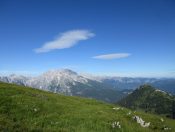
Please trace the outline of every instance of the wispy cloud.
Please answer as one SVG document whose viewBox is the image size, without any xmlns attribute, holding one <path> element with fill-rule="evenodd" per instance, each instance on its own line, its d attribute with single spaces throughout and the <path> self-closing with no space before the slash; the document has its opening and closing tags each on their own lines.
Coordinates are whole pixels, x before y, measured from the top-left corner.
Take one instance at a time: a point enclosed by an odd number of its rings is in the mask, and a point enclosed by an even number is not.
<svg viewBox="0 0 175 132">
<path fill-rule="evenodd" d="M 116 53 L 112 54 L 108 54 L 100 55 L 92 57 L 92 58 L 97 59 L 109 60 L 116 59 L 125 58 L 130 56 L 132 54 L 126 53 Z"/>
<path fill-rule="evenodd" d="M 48 52 L 56 49 L 60 49 L 69 48 L 77 44 L 78 42 L 82 40 L 86 40 L 90 38 L 95 36 L 96 35 L 88 30 L 71 30 L 60 34 L 55 40 L 48 42 L 47 42 L 41 47 L 33 50 L 37 53 Z"/>
</svg>

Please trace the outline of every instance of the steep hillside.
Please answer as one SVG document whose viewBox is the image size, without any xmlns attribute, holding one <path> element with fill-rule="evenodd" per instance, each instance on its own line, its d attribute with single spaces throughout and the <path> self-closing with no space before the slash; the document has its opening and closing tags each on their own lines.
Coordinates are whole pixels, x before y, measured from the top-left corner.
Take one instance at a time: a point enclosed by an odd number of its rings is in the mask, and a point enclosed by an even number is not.
<svg viewBox="0 0 175 132">
<path fill-rule="evenodd" d="M 170 119 L 160 117 L 155 115 L 147 114 L 140 112 L 135 112 L 115 105 L 103 103 L 92 99 L 86 99 L 78 97 L 73 97 L 56 94 L 39 90 L 7 83 L 0 83 L 0 131 L 5 131 L 9 132 L 14 131 L 40 131 L 59 132 L 57 131 L 66 132 L 88 132 L 92 131 L 103 132 L 112 132 L 116 131 L 133 132 L 147 132 L 156 131 L 158 132 L 166 130 L 171 131 L 175 131 L 175 121 Z"/>
<path fill-rule="evenodd" d="M 145 110 L 143 111 L 153 113 L 164 115 L 168 117 L 173 117 L 173 107 L 174 103 L 173 102 L 175 101 L 175 97 L 163 91 L 156 89 L 153 87 L 149 85 L 143 85 L 141 86 L 126 97 L 122 99 L 122 100 L 118 102 L 119 104 L 128 108 L 134 109 L 138 110 L 137 109 Z"/>
</svg>

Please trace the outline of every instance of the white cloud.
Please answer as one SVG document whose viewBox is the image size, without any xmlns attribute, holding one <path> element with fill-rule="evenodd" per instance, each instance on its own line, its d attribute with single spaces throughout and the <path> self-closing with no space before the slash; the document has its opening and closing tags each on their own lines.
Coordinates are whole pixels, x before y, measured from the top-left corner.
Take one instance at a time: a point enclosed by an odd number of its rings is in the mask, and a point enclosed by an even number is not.
<svg viewBox="0 0 175 132">
<path fill-rule="evenodd" d="M 116 53 L 112 54 L 108 54 L 95 56 L 92 58 L 96 59 L 100 59 L 109 60 L 116 59 L 125 58 L 131 55 L 132 54 L 126 53 Z"/>
<path fill-rule="evenodd" d="M 87 30 L 71 30 L 60 34 L 55 40 L 48 42 L 47 42 L 40 48 L 35 49 L 33 50 L 37 53 L 48 52 L 56 49 L 60 49 L 69 48 L 75 45 L 80 41 L 82 40 L 86 40 L 94 36 L 95 36 L 95 34 Z"/>
</svg>

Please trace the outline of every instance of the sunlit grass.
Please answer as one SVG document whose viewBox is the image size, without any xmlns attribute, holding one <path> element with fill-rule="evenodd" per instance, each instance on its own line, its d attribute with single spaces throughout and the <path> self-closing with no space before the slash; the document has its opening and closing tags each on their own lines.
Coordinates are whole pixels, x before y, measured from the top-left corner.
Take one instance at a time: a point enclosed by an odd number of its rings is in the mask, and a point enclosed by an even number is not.
<svg viewBox="0 0 175 132">
<path fill-rule="evenodd" d="M 35 89 L 24 87 L 12 84 L 0 83 L 0 131 L 52 131 L 59 132 L 57 131 L 66 132 L 95 132 L 93 131 L 102 132 L 111 132 L 115 131 L 132 132 L 137 132 L 144 131 L 142 132 L 159 131 L 163 131 L 164 125 L 172 129 L 169 131 L 175 131 L 175 121 L 170 119 L 164 118 L 165 122 L 161 122 L 160 117 L 155 115 L 148 114 L 141 112 L 136 112 L 123 108 L 124 109 L 115 110 L 112 108 L 117 107 L 117 108 L 120 106 L 105 103 L 97 101 L 92 99 L 88 99 L 77 97 L 73 97 L 55 94 L 48 92 L 42 91 Z M 142 117 L 146 122 L 151 122 L 150 128 L 143 128 L 131 118 L 135 115 Z M 121 125 L 121 128 L 116 127 L 112 128 L 112 122 L 119 121 Z M 127 115 L 129 111 L 131 111 L 131 115 Z"/>
</svg>

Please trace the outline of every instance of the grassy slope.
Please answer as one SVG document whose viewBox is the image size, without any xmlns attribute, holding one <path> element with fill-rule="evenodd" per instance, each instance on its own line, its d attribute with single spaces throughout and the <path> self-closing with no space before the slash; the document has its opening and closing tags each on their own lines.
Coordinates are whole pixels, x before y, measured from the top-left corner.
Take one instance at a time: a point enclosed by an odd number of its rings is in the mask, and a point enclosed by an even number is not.
<svg viewBox="0 0 175 132">
<path fill-rule="evenodd" d="M 168 117 L 172 117 L 172 111 L 173 101 L 175 100 L 174 96 L 172 96 L 168 94 L 163 92 L 155 91 L 155 88 L 149 85 L 142 85 L 144 86 L 140 86 L 140 88 L 135 90 L 135 91 L 126 97 L 124 98 L 120 101 L 118 103 L 123 106 L 128 108 L 137 109 L 135 110 L 141 109 L 145 111 L 146 112 L 148 112 L 156 114 L 164 115 Z"/>
<path fill-rule="evenodd" d="M 12 84 L 0 83 L 0 131 L 36 131 L 48 131 L 75 132 L 95 132 L 93 131 L 102 132 L 124 131 L 131 132 L 141 132 L 139 131 L 147 132 L 156 130 L 161 131 L 163 126 L 165 125 L 172 128 L 172 131 L 175 131 L 175 121 L 170 119 L 163 119 L 166 121 L 161 122 L 159 116 L 149 114 L 141 113 L 133 113 L 130 115 L 126 115 L 130 110 L 126 109 L 120 110 L 115 110 L 111 108 L 115 107 L 119 107 L 118 106 L 101 102 L 94 100 L 77 97 L 70 97 L 51 93 L 42 91 L 36 89 L 28 88 Z M 150 128 L 143 128 L 132 119 L 132 116 L 136 114 L 140 116 L 147 122 L 151 122 Z M 121 129 L 117 128 L 112 128 L 111 124 L 115 121 L 119 121 L 121 125 Z"/>
</svg>

